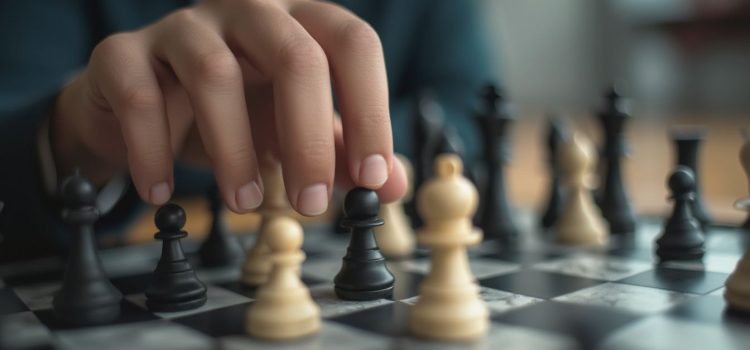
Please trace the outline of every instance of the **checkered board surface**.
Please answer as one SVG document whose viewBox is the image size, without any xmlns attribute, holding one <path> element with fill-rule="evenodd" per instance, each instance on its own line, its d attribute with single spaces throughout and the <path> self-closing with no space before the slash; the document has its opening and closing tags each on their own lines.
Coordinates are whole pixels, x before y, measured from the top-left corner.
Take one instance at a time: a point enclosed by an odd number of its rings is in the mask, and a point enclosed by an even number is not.
<svg viewBox="0 0 750 350">
<path fill-rule="evenodd" d="M 337 272 L 348 241 L 347 235 L 329 233 L 312 227 L 307 228 L 305 248 L 308 258 L 303 267 L 303 279 L 321 309 L 324 320 L 321 331 L 317 335 L 289 343 L 269 343 L 245 336 L 243 324 L 247 307 L 253 303 L 254 291 L 243 289 L 237 282 L 238 268 L 213 270 L 197 268 L 199 277 L 208 285 L 208 303 L 199 309 L 176 313 L 152 313 L 145 308 L 143 291 L 160 253 L 159 244 L 120 248 L 101 252 L 102 260 L 114 284 L 126 295 L 120 320 L 112 324 L 83 328 L 73 327 L 56 319 L 51 308 L 51 299 L 60 282 L 60 263 L 52 260 L 0 267 L 0 348 L 5 349 L 267 349 L 410 349 L 414 348 L 465 349 L 750 349 L 750 317 L 727 311 L 722 295 L 724 283 L 744 249 L 744 234 L 732 228 L 712 228 L 707 235 L 707 254 L 702 263 L 675 263 L 656 266 L 652 257 L 653 241 L 660 229 L 660 222 L 641 222 L 636 236 L 613 241 L 610 247 L 599 251 L 557 246 L 548 235 L 527 231 L 520 242 L 512 247 L 486 242 L 470 251 L 470 265 L 481 287 L 481 295 L 491 311 L 492 323 L 487 336 L 472 343 L 446 343 L 425 341 L 409 336 L 405 324 L 407 311 L 418 299 L 418 286 L 430 266 L 425 251 L 410 260 L 388 262 L 396 278 L 395 296 L 390 300 L 355 302 L 338 300 L 333 291 L 332 279 Z M 187 241 L 183 244 L 187 251 L 195 251 L 198 243 Z M 246 240 L 249 245 L 254 235 L 248 235 Z"/>
</svg>

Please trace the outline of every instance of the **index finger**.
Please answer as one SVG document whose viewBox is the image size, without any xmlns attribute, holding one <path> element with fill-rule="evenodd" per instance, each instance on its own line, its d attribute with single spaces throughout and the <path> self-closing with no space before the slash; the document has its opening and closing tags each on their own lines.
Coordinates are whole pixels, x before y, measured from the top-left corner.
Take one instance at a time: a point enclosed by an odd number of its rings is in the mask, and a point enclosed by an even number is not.
<svg viewBox="0 0 750 350">
<path fill-rule="evenodd" d="M 393 165 L 393 150 L 385 63 L 381 45 L 378 35 L 368 24 L 347 10 L 331 3 L 315 1 L 316 2 L 301 2 L 291 10 L 292 16 L 296 18 L 322 47 L 330 62 L 336 95 L 342 117 L 347 155 L 348 166 L 351 177 L 357 185 L 374 189 L 382 187 L 387 181 Z"/>
</svg>

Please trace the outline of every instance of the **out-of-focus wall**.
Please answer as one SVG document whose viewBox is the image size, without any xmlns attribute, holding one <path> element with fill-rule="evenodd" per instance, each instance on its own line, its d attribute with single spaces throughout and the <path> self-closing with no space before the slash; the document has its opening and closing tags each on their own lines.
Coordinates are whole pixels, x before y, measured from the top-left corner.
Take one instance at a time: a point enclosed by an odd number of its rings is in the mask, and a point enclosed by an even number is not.
<svg viewBox="0 0 750 350">
<path fill-rule="evenodd" d="M 750 108 L 750 40 L 719 35 L 703 41 L 697 46 L 685 42 L 670 25 L 688 21 L 695 10 L 696 0 L 482 0 L 496 60 L 501 67 L 503 84 L 524 112 L 535 113 L 548 110 L 558 110 L 576 113 L 588 111 L 599 103 L 603 89 L 612 82 L 622 85 L 633 99 L 634 110 L 643 115 L 667 117 L 674 114 L 702 114 L 731 115 L 746 114 Z"/>
</svg>

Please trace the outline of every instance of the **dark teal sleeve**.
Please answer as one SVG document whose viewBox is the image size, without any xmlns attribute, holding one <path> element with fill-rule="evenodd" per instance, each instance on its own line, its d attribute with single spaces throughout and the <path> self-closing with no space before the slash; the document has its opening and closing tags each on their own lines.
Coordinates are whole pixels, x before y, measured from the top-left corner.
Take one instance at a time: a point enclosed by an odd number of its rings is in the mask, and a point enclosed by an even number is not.
<svg viewBox="0 0 750 350">
<path fill-rule="evenodd" d="M 57 92 L 71 74 L 84 64 L 91 44 L 91 39 L 82 1 L 35 0 L 31 1 L 0 1 L 0 91 L 0 178 L 0 200 L 5 203 L 3 211 L 0 215 L 0 261 L 43 254 L 54 251 L 53 234 L 56 229 L 49 200 L 42 190 L 37 148 L 37 133 L 40 123 L 49 113 Z"/>
</svg>

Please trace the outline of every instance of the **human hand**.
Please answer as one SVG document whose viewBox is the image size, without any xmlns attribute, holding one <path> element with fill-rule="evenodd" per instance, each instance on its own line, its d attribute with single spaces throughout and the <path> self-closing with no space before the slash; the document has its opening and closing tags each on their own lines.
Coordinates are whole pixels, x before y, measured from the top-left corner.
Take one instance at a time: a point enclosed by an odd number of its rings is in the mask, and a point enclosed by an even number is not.
<svg viewBox="0 0 750 350">
<path fill-rule="evenodd" d="M 386 73 L 380 40 L 372 28 L 347 10 L 328 2 L 301 0 L 211 0 L 175 12 L 140 30 L 112 35 L 101 42 L 92 53 L 88 66 L 60 93 L 51 122 L 51 139 L 59 170 L 64 173 L 75 167 L 100 184 L 119 172 L 129 171 L 141 198 L 153 204 L 164 204 L 173 192 L 173 162 L 178 159 L 188 163 L 211 166 L 226 204 L 234 212 L 249 212 L 261 204 L 263 187 L 258 168 L 258 155 L 268 152 L 281 160 L 288 199 L 293 207 L 303 215 L 318 215 L 326 210 L 334 181 L 345 186 L 360 186 L 376 189 L 385 203 L 401 197 L 407 188 L 403 167 L 393 156 Z M 334 115 L 332 90 L 336 92 L 341 121 Z"/>
</svg>

